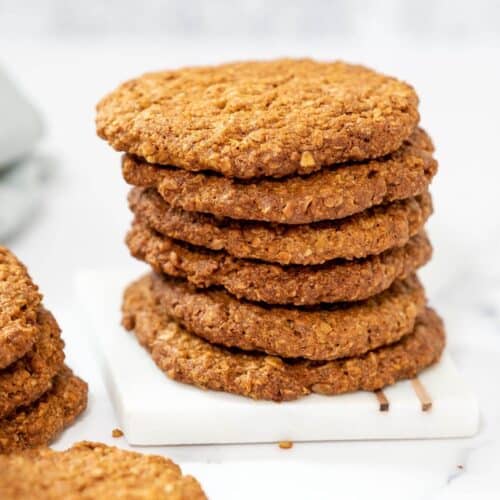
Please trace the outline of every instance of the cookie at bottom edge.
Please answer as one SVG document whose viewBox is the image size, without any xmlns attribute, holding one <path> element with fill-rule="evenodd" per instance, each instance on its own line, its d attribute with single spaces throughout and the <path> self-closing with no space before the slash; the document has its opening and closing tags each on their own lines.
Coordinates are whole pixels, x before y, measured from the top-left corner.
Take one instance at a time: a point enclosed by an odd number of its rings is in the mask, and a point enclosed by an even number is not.
<svg viewBox="0 0 500 500">
<path fill-rule="evenodd" d="M 444 328 L 441 319 L 433 310 L 428 308 L 417 319 L 413 332 L 394 344 L 376 349 L 361 356 L 323 362 L 298 359 L 287 360 L 259 353 L 246 353 L 213 345 L 190 333 L 165 315 L 157 306 L 151 294 L 142 290 L 134 299 L 126 302 L 123 308 L 123 323 L 126 328 L 134 331 L 140 342 L 145 338 L 150 340 L 146 345 L 158 367 L 172 379 L 202 388 L 233 393 L 257 399 L 280 401 L 293 400 L 311 393 L 331 395 L 361 390 L 373 391 L 401 380 L 414 377 L 420 371 L 439 360 L 445 344 Z"/>
<path fill-rule="evenodd" d="M 169 459 L 159 455 L 146 455 L 93 442 L 78 442 L 67 450 L 60 452 L 45 448 L 36 449 L 13 455 L 0 457 L 0 498 L 7 500 L 32 497 L 35 490 L 38 498 L 50 499 L 105 498 L 140 498 L 201 500 L 206 498 L 201 487 L 193 476 L 183 475 L 179 467 Z"/>
<path fill-rule="evenodd" d="M 51 390 L 46 393 L 37 401 L 26 407 L 18 408 L 15 412 L 0 420 L 0 453 L 6 453 L 39 446 L 47 445 L 65 428 L 69 426 L 84 410 L 87 404 L 88 390 L 87 384 L 74 374 L 68 367 L 64 367 L 55 378 Z"/>
</svg>

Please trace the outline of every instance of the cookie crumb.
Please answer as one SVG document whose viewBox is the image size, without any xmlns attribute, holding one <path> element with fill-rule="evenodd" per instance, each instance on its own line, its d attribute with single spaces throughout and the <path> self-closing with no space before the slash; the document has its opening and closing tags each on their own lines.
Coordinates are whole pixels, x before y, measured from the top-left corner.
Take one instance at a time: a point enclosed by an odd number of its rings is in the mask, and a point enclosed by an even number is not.
<svg viewBox="0 0 500 500">
<path fill-rule="evenodd" d="M 311 152 L 309 151 L 304 151 L 301 156 L 300 162 L 300 166 L 303 167 L 308 168 L 316 166 L 316 163 L 314 158 Z"/>
<path fill-rule="evenodd" d="M 118 428 L 114 428 L 112 432 L 112 437 L 115 438 L 119 438 L 123 436 L 124 434 L 122 430 Z"/>
<path fill-rule="evenodd" d="M 282 449 L 291 449 L 293 446 L 293 442 L 291 441 L 280 441 L 279 444 L 279 448 Z"/>
</svg>

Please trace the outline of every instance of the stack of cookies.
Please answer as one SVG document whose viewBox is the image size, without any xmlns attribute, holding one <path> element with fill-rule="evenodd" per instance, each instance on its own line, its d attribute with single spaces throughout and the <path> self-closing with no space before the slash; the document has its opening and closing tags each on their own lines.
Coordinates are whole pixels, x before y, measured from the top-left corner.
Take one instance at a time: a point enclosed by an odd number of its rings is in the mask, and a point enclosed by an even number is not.
<svg viewBox="0 0 500 500">
<path fill-rule="evenodd" d="M 43 307 L 42 298 L 37 287 L 32 281 L 24 265 L 7 249 L 0 246 L 0 453 L 4 453 L 47 444 L 51 441 L 83 411 L 87 403 L 87 385 L 73 373 L 64 363 L 64 344 L 61 338 L 59 326 L 50 312 Z"/>
<path fill-rule="evenodd" d="M 125 180 L 133 186 L 128 201 L 135 218 L 126 240 L 132 254 L 150 265 L 153 271 L 129 286 L 124 295 L 123 322 L 150 352 L 157 365 L 172 379 L 209 389 L 225 391 L 259 399 L 292 400 L 312 392 L 330 395 L 358 390 L 376 390 L 417 373 L 439 360 L 446 341 L 441 320 L 426 304 L 425 294 L 415 272 L 431 258 L 431 247 L 423 228 L 433 209 L 428 187 L 437 169 L 431 138 L 419 126 L 418 99 L 412 86 L 363 67 L 338 62 L 322 63 L 309 60 L 277 60 L 185 69 L 148 74 L 125 83 L 98 103 L 97 133 L 118 150 L 126 152 L 121 166 Z"/>
</svg>

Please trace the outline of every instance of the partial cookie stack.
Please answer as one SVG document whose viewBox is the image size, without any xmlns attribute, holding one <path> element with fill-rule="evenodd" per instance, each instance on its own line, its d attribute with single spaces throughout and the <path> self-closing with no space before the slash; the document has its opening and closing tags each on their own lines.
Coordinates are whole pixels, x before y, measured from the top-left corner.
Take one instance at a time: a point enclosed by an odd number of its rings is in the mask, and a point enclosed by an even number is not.
<svg viewBox="0 0 500 500">
<path fill-rule="evenodd" d="M 410 85 L 359 66 L 303 60 L 280 60 L 269 62 L 253 62 L 148 74 L 122 85 L 98 104 L 97 133 L 119 151 L 126 151 L 121 167 L 126 181 L 134 186 L 128 200 L 135 219 L 126 240 L 132 255 L 150 264 L 154 271 L 128 287 L 123 301 L 124 325 L 147 347 L 158 366 L 171 378 L 205 388 L 235 393 L 258 399 L 291 400 L 310 393 L 335 394 L 357 390 L 374 390 L 412 376 L 439 360 L 445 341 L 442 323 L 434 311 L 426 307 L 425 293 L 414 272 L 431 258 L 431 247 L 423 228 L 433 209 L 428 187 L 437 170 L 431 139 L 418 125 L 418 98 Z"/>
<path fill-rule="evenodd" d="M 48 444 L 85 409 L 87 401 L 87 385 L 73 373 L 64 363 L 64 343 L 61 338 L 59 326 L 50 312 L 43 307 L 42 298 L 37 286 L 33 283 L 26 269 L 8 249 L 0 246 L 0 453 L 3 453 Z"/>
</svg>

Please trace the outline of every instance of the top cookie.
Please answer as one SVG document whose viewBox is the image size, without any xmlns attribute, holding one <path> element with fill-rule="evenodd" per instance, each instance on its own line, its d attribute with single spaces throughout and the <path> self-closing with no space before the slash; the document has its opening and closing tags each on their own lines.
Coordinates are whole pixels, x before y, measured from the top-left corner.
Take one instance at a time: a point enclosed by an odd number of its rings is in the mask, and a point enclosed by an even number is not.
<svg viewBox="0 0 500 500">
<path fill-rule="evenodd" d="M 198 67 L 146 74 L 123 84 L 98 103 L 96 121 L 98 134 L 118 150 L 141 156 L 149 162 L 166 165 L 170 164 L 190 170 L 213 170 L 229 177 L 248 178 L 264 176 L 281 177 L 293 173 L 308 174 L 328 165 L 353 160 L 364 160 L 382 156 L 398 149 L 415 128 L 419 120 L 417 95 L 412 87 L 398 80 L 375 72 L 364 67 L 340 62 L 283 59 L 274 61 L 234 63 L 211 67 Z"/>
<path fill-rule="evenodd" d="M 41 301 L 41 296 L 36 285 L 32 281 L 25 267 L 7 248 L 0 246 L 0 369 L 7 367 L 25 354 L 33 346 L 38 334 L 37 320 L 39 305 Z"/>
</svg>

